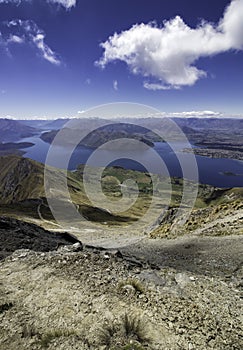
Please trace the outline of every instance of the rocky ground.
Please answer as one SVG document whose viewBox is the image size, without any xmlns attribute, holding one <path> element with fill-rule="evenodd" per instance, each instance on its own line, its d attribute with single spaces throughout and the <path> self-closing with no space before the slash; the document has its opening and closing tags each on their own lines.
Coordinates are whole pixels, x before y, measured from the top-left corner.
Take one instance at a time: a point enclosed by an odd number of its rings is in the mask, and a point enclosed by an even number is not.
<svg viewBox="0 0 243 350">
<path fill-rule="evenodd" d="M 36 225 L 17 220 L 10 218 L 4 217 L 0 217 L 0 259 L 1 259 L 9 255 L 18 249 L 23 249 L 27 248 L 35 251 L 48 252 L 46 251 L 56 250 L 60 245 L 64 245 L 73 244 L 79 241 L 76 238 L 67 233 L 63 232 L 52 233 Z"/>
<path fill-rule="evenodd" d="M 243 348 L 242 320 L 242 281 L 243 273 L 241 256 L 243 241 L 242 236 L 220 237 L 193 237 L 187 236 L 172 240 L 153 240 L 146 238 L 134 244 L 120 249 L 105 250 L 79 244 L 59 246 L 58 250 L 47 252 L 40 252 L 28 250 L 18 250 L 1 261 L 0 286 L 0 320 L 1 324 L 0 343 L 0 350 L 70 349 L 156 350 L 190 350 L 194 349 L 239 350 Z"/>
</svg>

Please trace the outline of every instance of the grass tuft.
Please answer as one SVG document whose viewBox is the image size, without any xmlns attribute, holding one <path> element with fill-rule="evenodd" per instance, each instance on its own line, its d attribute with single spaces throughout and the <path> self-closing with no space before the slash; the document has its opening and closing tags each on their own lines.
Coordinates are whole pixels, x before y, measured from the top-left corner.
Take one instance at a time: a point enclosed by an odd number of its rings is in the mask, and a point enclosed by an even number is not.
<svg viewBox="0 0 243 350">
<path fill-rule="evenodd" d="M 117 319 L 106 321 L 101 330 L 99 336 L 99 345 L 104 346 L 108 350 L 144 350 L 144 346 L 146 346 L 151 343 L 152 339 L 150 336 L 148 327 L 145 321 L 138 315 L 134 313 L 126 313 Z"/>
<path fill-rule="evenodd" d="M 40 342 L 41 347 L 46 348 L 48 348 L 51 341 L 56 338 L 73 336 L 73 335 L 77 336 L 77 332 L 75 330 L 71 329 L 55 329 L 57 330 L 52 330 L 42 335 Z"/>
<path fill-rule="evenodd" d="M 5 303 L 0 305 L 0 314 L 6 311 L 7 311 L 13 307 L 13 303 L 11 302 L 7 303 Z"/>
<path fill-rule="evenodd" d="M 135 278 L 129 278 L 129 279 L 122 281 L 118 284 L 118 290 L 122 290 L 125 286 L 132 286 L 134 289 L 136 293 L 143 294 L 145 291 L 145 289 L 143 285 L 140 280 L 139 280 Z"/>
</svg>

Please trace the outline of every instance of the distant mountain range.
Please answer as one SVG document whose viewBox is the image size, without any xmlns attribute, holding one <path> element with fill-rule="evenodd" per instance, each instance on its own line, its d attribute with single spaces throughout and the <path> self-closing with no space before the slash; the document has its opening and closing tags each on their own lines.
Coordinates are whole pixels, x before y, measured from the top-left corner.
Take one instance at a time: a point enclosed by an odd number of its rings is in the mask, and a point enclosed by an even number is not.
<svg viewBox="0 0 243 350">
<path fill-rule="evenodd" d="M 243 119 L 219 118 L 175 118 L 171 119 L 179 126 L 179 129 L 174 128 L 167 118 L 155 118 L 133 118 L 135 119 L 128 118 L 112 121 L 113 120 L 96 119 L 92 118 L 44 120 L 22 120 L 0 119 L 0 155 L 15 153 L 20 155 L 24 153 L 20 144 L 14 144 L 14 142 L 22 141 L 23 138 L 39 135 L 46 143 L 51 143 L 57 134 L 59 130 L 62 130 L 62 144 L 67 145 L 76 144 L 75 140 L 80 139 L 79 146 L 85 146 L 91 148 L 96 148 L 112 140 L 131 138 L 137 140 L 142 141 L 145 147 L 153 147 L 154 142 L 163 141 L 159 134 L 165 135 L 167 141 L 172 140 L 180 140 L 182 135 L 186 135 L 189 141 L 198 146 L 209 149 L 226 150 L 233 152 L 243 152 L 243 147 L 242 143 L 243 135 Z M 126 149 L 130 145 L 126 143 L 117 143 L 117 148 Z M 231 154 L 231 158 L 234 158 L 234 154 Z"/>
<path fill-rule="evenodd" d="M 21 136 L 26 133 L 30 133 L 40 129 L 48 130 L 60 129 L 68 122 L 76 119 L 62 118 L 53 119 L 48 120 L 46 119 L 16 120 L 4 118 L 5 119 L 0 119 L 0 130 L 6 130 L 7 132 L 14 131 L 18 132 Z M 178 117 L 174 118 L 169 118 L 181 127 L 188 127 L 194 129 L 214 129 L 219 130 L 234 129 L 243 129 L 243 119 L 229 118 L 195 118 Z M 159 118 L 150 117 L 146 118 L 127 118 L 115 119 L 113 123 L 122 123 L 124 124 L 129 122 L 149 129 L 158 127 L 161 125 L 161 121 L 168 119 L 166 118 Z M 84 129 L 93 129 L 93 127 L 99 127 L 103 125 L 102 121 L 107 123 L 112 124 L 112 120 L 110 119 L 104 120 L 106 119 L 90 118 L 91 119 L 85 118 L 80 118 L 77 120 L 82 120 L 82 125 Z"/>
<path fill-rule="evenodd" d="M 236 130 L 243 129 L 243 119 L 225 118 L 172 118 L 179 126 L 183 127 L 187 127 L 195 129 L 203 129 L 228 130 Z"/>
<path fill-rule="evenodd" d="M 0 142 L 15 142 L 27 137 L 30 137 L 36 134 L 38 130 L 37 130 L 33 127 L 28 126 L 23 123 L 22 121 L 18 121 L 9 119 L 0 119 Z"/>
</svg>

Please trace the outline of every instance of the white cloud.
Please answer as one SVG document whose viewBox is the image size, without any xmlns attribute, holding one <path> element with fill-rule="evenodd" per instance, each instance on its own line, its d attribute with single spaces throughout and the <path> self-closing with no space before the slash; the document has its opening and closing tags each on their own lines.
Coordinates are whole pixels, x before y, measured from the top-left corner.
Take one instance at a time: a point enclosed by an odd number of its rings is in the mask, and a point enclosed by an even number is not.
<svg viewBox="0 0 243 350">
<path fill-rule="evenodd" d="M 166 85 L 162 83 L 150 83 L 146 81 L 143 84 L 144 88 L 146 88 L 146 89 L 154 91 L 159 90 L 167 90 L 176 89 L 180 89 L 180 86 L 173 85 L 175 86 L 170 85 Z"/>
<path fill-rule="evenodd" d="M 0 4 L 5 3 L 14 3 L 18 4 L 22 1 L 20 0 L 0 0 Z"/>
<path fill-rule="evenodd" d="M 58 4 L 66 8 L 67 9 L 69 9 L 75 6 L 77 1 L 78 0 L 45 0 L 49 3 Z M 34 0 L 0 0 L 0 4 L 3 3 L 11 3 L 16 4 L 18 5 L 22 3 L 20 2 L 31 2 Z"/>
<path fill-rule="evenodd" d="M 224 116 L 224 113 L 207 110 L 202 110 L 204 111 L 189 111 L 177 112 L 169 113 L 169 116 L 172 117 L 176 117 L 197 118 L 219 118 Z"/>
<path fill-rule="evenodd" d="M 76 4 L 76 0 L 48 0 L 48 2 L 52 3 L 56 3 L 61 5 L 67 9 L 71 9 L 70 8 L 75 6 Z"/>
<path fill-rule="evenodd" d="M 20 43 L 18 44 L 24 43 L 24 38 L 21 37 L 17 35 L 10 35 L 8 41 L 9 43 L 13 42 L 11 43 Z"/>
<path fill-rule="evenodd" d="M 3 32 L 0 31 L 0 36 L 2 44 L 5 48 L 6 52 L 10 53 L 8 45 L 11 44 L 27 44 L 35 48 L 40 56 L 49 62 L 56 65 L 60 65 L 61 61 L 56 54 L 45 42 L 45 35 L 44 31 L 39 28 L 36 23 L 31 20 L 13 20 L 9 22 L 5 22 L 1 28 Z M 9 35 L 9 30 L 11 32 Z"/>
<path fill-rule="evenodd" d="M 119 81 L 115 80 L 113 82 L 113 89 L 116 91 L 118 91 L 118 82 Z"/>
<path fill-rule="evenodd" d="M 61 63 L 54 52 L 46 45 L 44 41 L 45 37 L 46 36 L 42 33 L 37 33 L 37 34 L 33 36 L 33 43 L 35 44 L 43 58 L 51 63 L 56 65 L 60 65 Z"/>
<path fill-rule="evenodd" d="M 185 24 L 182 18 L 178 16 L 168 21 L 164 21 L 162 26 L 158 26 L 156 23 L 140 24 L 136 24 L 129 29 L 118 34 L 116 33 L 100 46 L 104 49 L 103 57 L 96 63 L 103 68 L 109 63 L 113 61 L 118 60 L 125 62 L 131 70 L 133 74 L 140 74 L 147 78 L 144 84 L 145 88 L 152 90 L 163 90 L 171 88 L 178 88 L 184 86 L 192 86 L 201 78 L 206 77 L 207 73 L 194 65 L 200 57 L 207 57 L 232 50 L 243 50 L 243 0 L 232 0 L 218 24 L 213 24 L 203 21 L 194 29 Z M 153 79 L 153 81 L 149 83 L 148 78 Z"/>
</svg>

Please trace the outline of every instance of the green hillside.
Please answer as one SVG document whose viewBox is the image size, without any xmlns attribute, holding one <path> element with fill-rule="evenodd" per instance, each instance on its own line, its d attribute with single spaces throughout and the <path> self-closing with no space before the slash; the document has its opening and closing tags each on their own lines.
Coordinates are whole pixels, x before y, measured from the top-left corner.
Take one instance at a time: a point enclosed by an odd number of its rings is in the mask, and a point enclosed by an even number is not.
<svg viewBox="0 0 243 350">
<path fill-rule="evenodd" d="M 101 185 L 104 194 L 115 203 L 122 198 L 122 191 L 125 186 L 126 180 L 134 180 L 137 184 L 139 191 L 137 199 L 133 205 L 125 211 L 117 214 L 108 211 L 103 203 L 98 206 L 91 203 L 84 190 L 83 177 L 84 166 L 80 165 L 77 171 L 67 173 L 63 170 L 50 167 L 47 167 L 49 187 L 61 210 L 69 205 L 67 197 L 62 188 L 67 176 L 67 182 L 71 199 L 76 208 L 87 220 L 107 226 L 124 227 L 144 217 L 154 197 L 158 215 L 153 225 L 146 229 L 146 221 L 144 225 L 144 231 L 152 237 L 166 237 L 170 238 L 187 233 L 201 235 L 216 235 L 239 234 L 243 233 L 242 213 L 243 209 L 243 188 L 221 189 L 206 185 L 199 185 L 198 190 L 198 196 L 190 216 L 183 226 L 176 215 L 178 207 L 180 207 L 183 188 L 183 180 L 174 178 L 170 179 L 155 175 L 155 179 L 163 186 L 164 203 L 158 188 L 153 188 L 152 180 L 149 174 L 125 169 L 118 167 L 113 167 L 102 169 L 102 180 Z M 44 165 L 32 160 L 13 155 L 0 157 L 0 214 L 35 222 L 45 227 L 49 228 L 56 224 L 48 205 L 44 187 Z M 95 185 L 97 168 L 89 168 L 89 183 Z M 167 199 L 171 182 L 172 189 L 171 198 L 168 204 Z M 164 216 L 158 218 L 166 206 L 168 207 Z M 66 220 L 72 226 L 72 219 L 67 216 Z M 96 195 L 96 186 L 91 187 Z M 192 188 L 198 184 L 190 183 Z M 187 209 L 185 205 L 185 214 Z"/>
</svg>

